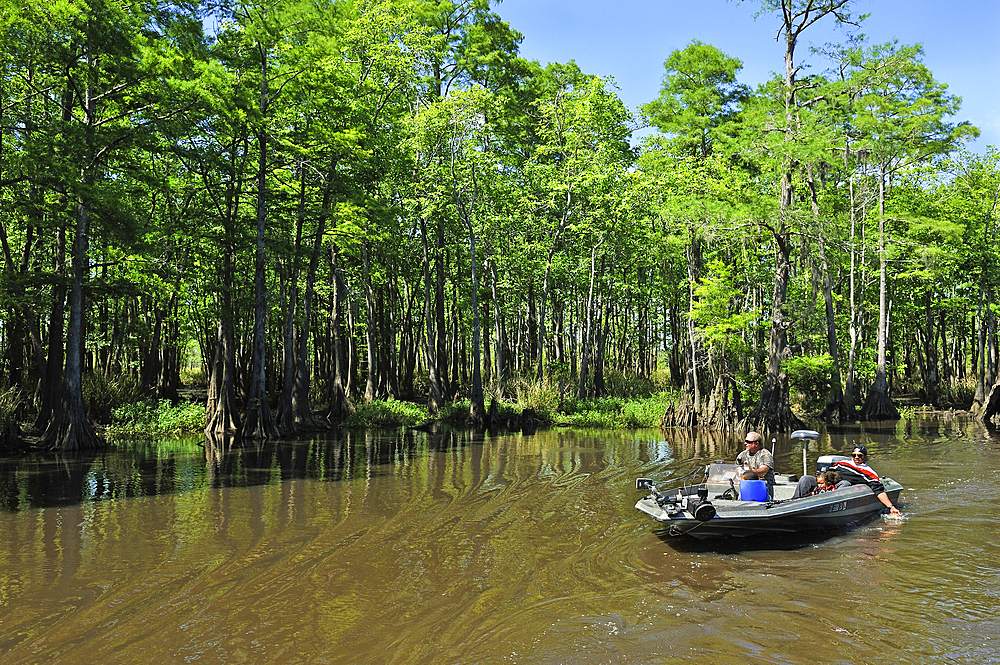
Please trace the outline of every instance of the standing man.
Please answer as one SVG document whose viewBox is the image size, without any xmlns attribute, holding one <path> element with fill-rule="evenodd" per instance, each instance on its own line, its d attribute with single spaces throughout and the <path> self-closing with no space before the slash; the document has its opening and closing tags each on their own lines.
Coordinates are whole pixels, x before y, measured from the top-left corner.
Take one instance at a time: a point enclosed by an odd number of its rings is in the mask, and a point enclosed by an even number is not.
<svg viewBox="0 0 1000 665">
<path fill-rule="evenodd" d="M 765 480 L 769 496 L 773 496 L 774 473 L 773 468 L 774 463 L 771 452 L 764 448 L 761 434 L 754 432 L 749 432 L 745 438 L 745 450 L 738 454 L 736 463 L 742 465 L 744 469 L 755 472 L 759 478 Z"/>
<path fill-rule="evenodd" d="M 868 453 L 865 445 L 856 445 L 853 450 L 851 461 L 839 461 L 832 465 L 829 470 L 835 471 L 845 480 L 849 481 L 852 485 L 861 484 L 867 484 L 872 490 L 876 497 L 885 507 L 889 508 L 890 514 L 895 515 L 901 515 L 900 511 L 891 502 L 877 474 L 867 463 Z"/>
</svg>

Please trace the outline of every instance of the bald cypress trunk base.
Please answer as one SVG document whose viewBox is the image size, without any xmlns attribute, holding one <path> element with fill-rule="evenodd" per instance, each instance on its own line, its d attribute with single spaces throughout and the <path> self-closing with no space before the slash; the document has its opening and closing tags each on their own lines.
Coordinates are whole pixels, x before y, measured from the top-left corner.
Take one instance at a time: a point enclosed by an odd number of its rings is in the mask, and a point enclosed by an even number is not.
<svg viewBox="0 0 1000 665">
<path fill-rule="evenodd" d="M 889 394 L 888 382 L 884 376 L 878 376 L 869 392 L 860 415 L 861 420 L 875 421 L 898 420 L 900 415 Z"/>
<path fill-rule="evenodd" d="M 19 424 L 12 414 L 0 409 L 0 454 L 10 452 L 19 449 L 23 442 Z"/>
<path fill-rule="evenodd" d="M 667 407 L 661 419 L 661 428 L 693 428 L 698 426 L 699 422 L 698 408 L 692 396 L 689 392 L 684 392 L 678 400 Z"/>
<path fill-rule="evenodd" d="M 234 381 L 235 363 L 232 352 L 231 331 L 220 320 L 211 374 L 209 379 L 208 394 L 206 404 L 206 424 L 205 433 L 209 436 L 223 436 L 237 433 L 241 426 L 236 406 Z"/>
<path fill-rule="evenodd" d="M 330 390 L 330 403 L 326 415 L 327 420 L 332 424 L 341 422 L 349 416 L 357 411 L 353 402 L 347 394 L 340 382 L 335 382 Z"/>
<path fill-rule="evenodd" d="M 789 386 L 786 373 L 782 372 L 777 378 L 768 377 L 762 390 L 760 398 L 752 410 L 741 423 L 740 428 L 747 431 L 754 430 L 760 432 L 789 432 L 804 428 L 804 424 L 792 411 L 789 399 Z"/>
<path fill-rule="evenodd" d="M 488 420 L 483 397 L 480 395 L 478 399 L 474 397 L 471 401 L 469 414 L 467 418 L 467 426 L 471 429 L 477 432 L 484 432 L 487 428 Z"/>
<path fill-rule="evenodd" d="M 103 438 L 99 437 L 88 419 L 82 397 L 78 392 L 72 393 L 64 388 L 62 396 L 45 431 L 40 440 L 40 445 L 52 451 L 67 452 L 97 450 L 104 448 L 106 444 Z"/>
<path fill-rule="evenodd" d="M 250 440 L 263 441 L 274 440 L 280 438 L 280 433 L 275 422 L 269 405 L 266 401 L 266 394 L 258 393 L 258 398 L 251 397 L 251 405 L 246 412 L 240 433 L 242 438 Z"/>
<path fill-rule="evenodd" d="M 833 388 L 829 396 L 826 404 L 823 410 L 819 413 L 818 419 L 824 423 L 836 425 L 851 421 L 854 415 L 849 407 L 848 407 L 842 390 L 838 388 Z"/>
<path fill-rule="evenodd" d="M 979 419 L 983 422 L 989 424 L 993 424 L 1000 412 L 1000 377 L 999 375 L 986 398 L 985 403 L 979 415 Z"/>
<path fill-rule="evenodd" d="M 735 431 L 739 424 L 743 420 L 741 394 L 735 381 L 730 376 L 722 375 L 717 380 L 707 406 L 701 413 L 700 423 L 704 428 L 725 432 Z"/>
</svg>

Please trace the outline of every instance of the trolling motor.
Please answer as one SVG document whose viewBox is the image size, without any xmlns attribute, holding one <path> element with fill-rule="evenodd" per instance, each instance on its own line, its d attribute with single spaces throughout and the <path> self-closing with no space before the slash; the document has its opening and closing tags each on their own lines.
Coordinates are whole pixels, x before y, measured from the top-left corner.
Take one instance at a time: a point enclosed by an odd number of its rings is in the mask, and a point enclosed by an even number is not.
<svg viewBox="0 0 1000 665">
<path fill-rule="evenodd" d="M 643 490 L 650 490 L 649 498 L 653 499 L 657 505 L 664 509 L 672 516 L 677 514 L 682 508 L 682 499 L 679 493 L 676 495 L 668 495 L 660 492 L 655 485 L 653 480 L 649 478 L 641 477 L 636 479 L 636 489 Z"/>
<path fill-rule="evenodd" d="M 660 507 L 664 507 L 670 503 L 672 508 L 676 500 L 674 496 L 668 496 L 659 491 L 651 478 L 641 477 L 636 479 L 636 489 L 643 490 L 649 490 L 651 499 L 652 497 Z"/>
<path fill-rule="evenodd" d="M 665 509 L 672 517 L 685 508 L 697 521 L 707 521 L 716 516 L 716 509 L 708 498 L 708 489 L 704 487 L 698 488 L 696 496 L 681 497 L 680 492 L 676 495 L 665 495 L 656 488 L 651 478 L 636 478 L 636 489 L 649 490 L 651 496 L 660 507 Z"/>
<path fill-rule="evenodd" d="M 643 490 L 647 489 L 654 490 L 656 489 L 651 478 L 640 477 L 636 479 L 636 490 Z"/>
</svg>

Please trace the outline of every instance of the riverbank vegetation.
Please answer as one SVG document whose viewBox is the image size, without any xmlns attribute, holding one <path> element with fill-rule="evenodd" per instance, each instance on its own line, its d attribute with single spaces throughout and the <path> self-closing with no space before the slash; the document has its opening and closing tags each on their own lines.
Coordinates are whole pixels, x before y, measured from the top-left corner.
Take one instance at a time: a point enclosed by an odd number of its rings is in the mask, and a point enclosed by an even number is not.
<svg viewBox="0 0 1000 665">
<path fill-rule="evenodd" d="M 550 424 L 792 429 L 807 415 L 829 422 L 899 417 L 893 395 L 916 394 L 927 404 L 975 409 L 989 420 L 999 411 L 997 318 L 1000 151 L 963 152 L 976 129 L 961 121 L 960 101 L 924 65 L 920 47 L 852 38 L 861 24 L 848 0 L 760 2 L 787 45 L 781 73 L 755 90 L 741 83 L 739 58 L 697 41 L 666 57 L 662 93 L 641 110 L 625 108 L 612 81 L 584 72 L 574 62 L 542 64 L 519 57 L 520 34 L 497 16 L 490 0 L 317 0 L 248 0 L 235 3 L 27 0 L 0 8 L 0 309 L 0 422 L 5 442 L 32 430 L 46 448 L 69 450 L 102 446 L 96 426 L 202 427 L 207 433 L 263 440 L 343 423 L 420 426 L 434 419 L 461 420 L 476 428 Z M 846 39 L 801 58 L 815 21 L 840 22 Z"/>
</svg>

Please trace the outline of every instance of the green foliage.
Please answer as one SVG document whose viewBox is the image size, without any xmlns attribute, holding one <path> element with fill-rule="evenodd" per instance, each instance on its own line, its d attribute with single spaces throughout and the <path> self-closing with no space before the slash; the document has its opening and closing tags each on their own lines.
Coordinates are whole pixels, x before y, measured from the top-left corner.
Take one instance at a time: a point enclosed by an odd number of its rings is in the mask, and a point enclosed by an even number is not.
<svg viewBox="0 0 1000 665">
<path fill-rule="evenodd" d="M 8 418 L 20 419 L 23 415 L 30 403 L 29 395 L 22 387 L 14 386 L 0 391 L 0 416 Z"/>
<path fill-rule="evenodd" d="M 696 299 L 691 308 L 690 315 L 709 348 L 726 356 L 740 355 L 746 352 L 745 337 L 741 334 L 748 329 L 756 317 L 756 312 L 740 307 L 743 293 L 734 283 L 732 266 L 728 266 L 718 260 L 713 260 L 708 267 L 708 273 L 694 289 Z"/>
<path fill-rule="evenodd" d="M 109 375 L 99 371 L 83 375 L 83 392 L 84 402 L 88 405 L 90 417 L 97 423 L 108 424 L 113 422 L 113 414 L 119 407 L 139 402 L 143 397 L 139 380 L 133 373 Z"/>
<path fill-rule="evenodd" d="M 604 368 L 604 375 L 605 385 L 610 395 L 623 398 L 644 398 L 649 397 L 664 388 L 666 384 L 659 384 L 653 378 L 644 376 L 631 372 L 624 372 L 616 368 Z"/>
<path fill-rule="evenodd" d="M 526 379 L 522 379 L 514 383 L 513 387 L 516 403 L 523 409 L 533 409 L 542 421 L 551 421 L 553 416 L 561 410 L 562 405 L 568 394 L 572 393 L 572 385 L 568 383 L 559 384 L 551 379 L 547 378 L 540 382 Z"/>
<path fill-rule="evenodd" d="M 445 404 L 441 409 L 438 415 L 438 419 L 442 422 L 458 427 L 464 426 L 468 418 L 470 411 L 471 403 L 469 399 L 464 399 Z"/>
<path fill-rule="evenodd" d="M 201 404 L 182 402 L 174 405 L 168 400 L 143 400 L 113 408 L 112 421 L 106 428 L 106 435 L 110 437 L 150 437 L 185 434 L 204 431 L 206 423 L 205 407 Z"/>
<path fill-rule="evenodd" d="M 376 400 L 369 403 L 362 403 L 357 405 L 356 412 L 350 415 L 344 422 L 345 427 L 366 427 L 379 428 L 410 427 L 425 424 L 429 420 L 426 413 L 426 409 L 416 404 L 394 400 Z"/>
<path fill-rule="evenodd" d="M 782 367 L 788 376 L 790 386 L 800 394 L 801 400 L 800 405 L 806 412 L 813 412 L 821 410 L 825 404 L 831 386 L 831 373 L 834 367 L 832 358 L 828 353 L 818 356 L 800 356 L 787 359 L 782 363 Z"/>
<path fill-rule="evenodd" d="M 636 399 L 612 398 L 603 398 L 588 400 L 568 400 L 563 413 L 557 417 L 557 423 L 571 425 L 575 427 L 597 428 L 632 429 L 659 426 L 661 417 L 669 404 L 676 398 L 676 393 L 662 392 L 647 397 Z"/>
<path fill-rule="evenodd" d="M 206 387 L 208 384 L 208 376 L 204 367 L 197 367 L 195 368 L 182 368 L 180 371 L 180 377 L 183 384 L 188 386 L 201 387 Z"/>
<path fill-rule="evenodd" d="M 967 409 L 972 403 L 975 396 L 976 386 L 976 381 L 975 377 L 966 377 L 965 379 L 950 381 L 944 381 L 938 388 L 939 403 L 943 406 L 951 406 L 957 408 Z"/>
<path fill-rule="evenodd" d="M 652 123 L 666 134 L 673 136 L 676 153 L 704 157 L 709 154 L 717 138 L 724 136 L 727 123 L 731 122 L 740 104 L 748 94 L 748 87 L 737 83 L 737 74 L 742 68 L 742 62 L 725 54 L 713 46 L 695 40 L 682 50 L 674 51 L 664 63 L 665 72 L 660 97 L 644 107 Z"/>
</svg>

